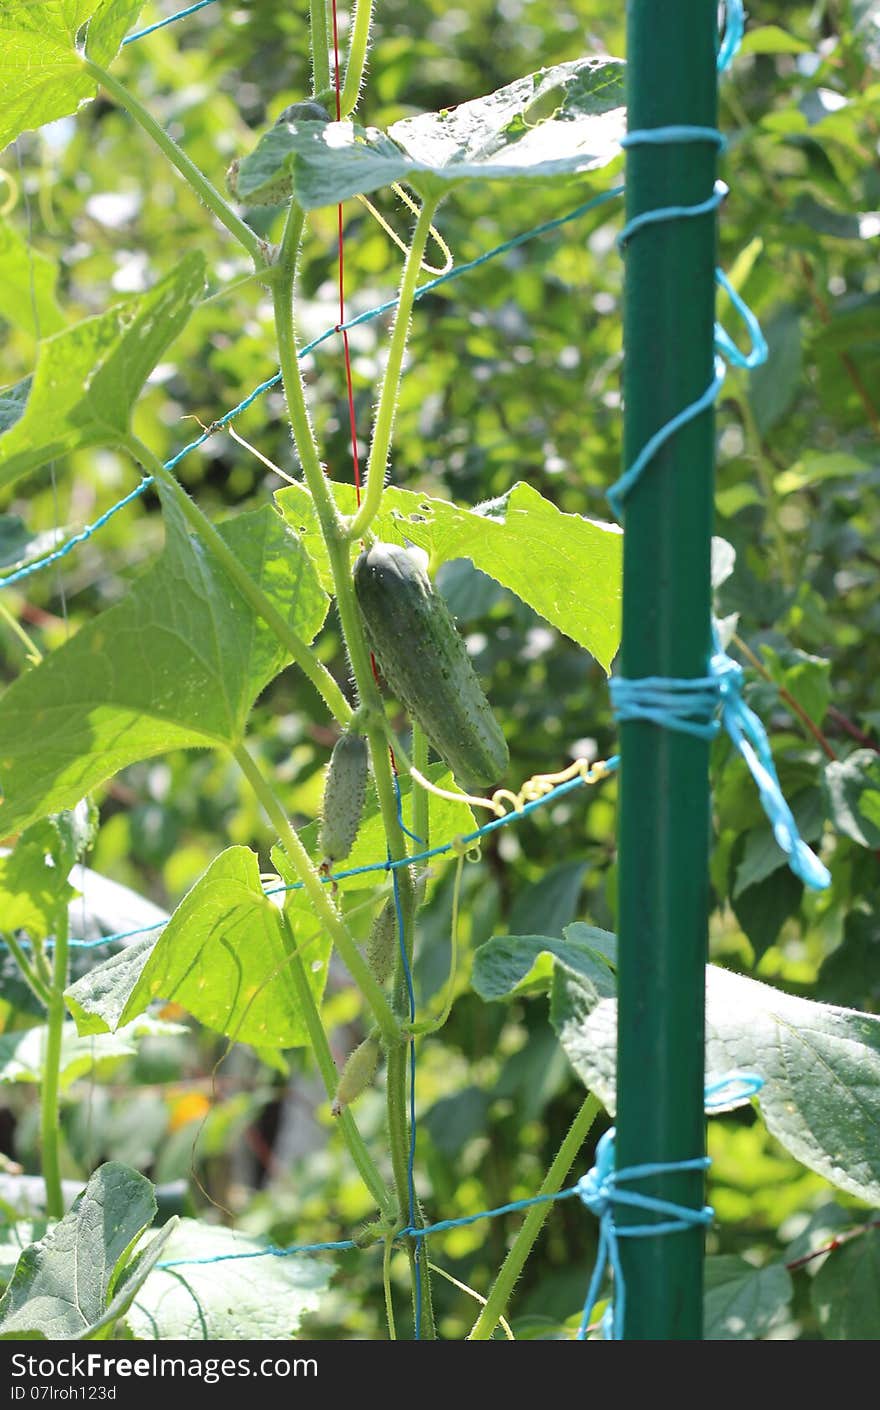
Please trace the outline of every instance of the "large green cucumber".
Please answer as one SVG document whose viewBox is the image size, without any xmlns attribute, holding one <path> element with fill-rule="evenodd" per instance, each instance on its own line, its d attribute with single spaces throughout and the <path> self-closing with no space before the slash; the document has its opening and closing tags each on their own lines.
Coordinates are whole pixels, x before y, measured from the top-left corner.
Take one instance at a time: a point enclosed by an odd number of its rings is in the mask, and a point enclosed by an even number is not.
<svg viewBox="0 0 880 1410">
<path fill-rule="evenodd" d="M 509 755 L 505 738 L 494 716 L 448 608 L 414 557 L 401 546 L 377 542 L 361 553 L 354 567 L 355 589 L 369 643 L 392 690 L 424 732 L 436 752 L 448 764 L 459 784 L 469 791 L 495 783 L 508 767 Z"/>
</svg>

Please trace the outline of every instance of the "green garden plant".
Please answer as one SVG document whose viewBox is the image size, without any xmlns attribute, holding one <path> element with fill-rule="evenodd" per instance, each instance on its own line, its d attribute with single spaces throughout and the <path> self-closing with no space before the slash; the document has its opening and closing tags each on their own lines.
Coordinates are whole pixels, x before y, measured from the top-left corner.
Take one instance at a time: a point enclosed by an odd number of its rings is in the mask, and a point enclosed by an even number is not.
<svg viewBox="0 0 880 1410">
<path fill-rule="evenodd" d="M 534 1021 L 546 995 L 554 1038 L 582 1086 L 553 1155 L 529 1189 L 497 1190 L 486 1206 L 531 1194 L 553 1197 L 586 1165 L 592 1126 L 614 1107 L 615 941 L 607 898 L 593 907 L 600 925 L 574 918 L 581 879 L 550 870 L 532 911 L 478 933 L 468 838 L 489 818 L 502 819 L 566 782 L 577 807 L 611 773 L 562 740 L 554 763 L 536 767 L 527 740 L 513 733 L 445 604 L 438 581 L 463 559 L 596 665 L 604 681 L 620 643 L 621 535 L 617 527 L 559 506 L 524 477 L 486 485 L 468 508 L 426 489 L 395 486 L 396 440 L 409 348 L 416 366 L 425 349 L 416 299 L 437 212 L 513 189 L 559 203 L 557 214 L 606 190 L 620 167 L 623 63 L 606 57 L 566 60 L 457 106 L 393 121 L 384 131 L 359 122 L 374 6 L 357 0 L 336 101 L 326 0 L 310 3 L 312 95 L 289 106 L 228 169 L 230 200 L 149 111 L 113 66 L 141 0 L 85 0 L 63 7 L 9 0 L 0 7 L 0 30 L 9 56 L 2 142 L 101 97 L 127 116 L 126 141 L 151 143 L 250 261 L 234 283 L 271 300 L 277 359 L 299 476 L 287 489 L 216 524 L 154 448 L 138 400 L 145 384 L 204 304 L 206 259 L 193 247 L 154 285 L 78 322 L 55 324 L 46 294 L 32 376 L 0 393 L 0 491 L 69 456 L 111 450 L 149 481 L 161 505 L 165 546 L 121 596 L 19 674 L 0 699 L 0 931 L 21 980 L 0 1045 L 4 1080 L 39 1083 L 44 1221 L 10 1219 L 9 1245 L 24 1247 L 0 1305 L 0 1334 L 63 1337 L 290 1336 L 319 1303 L 333 1266 L 324 1256 L 217 1263 L 242 1312 L 229 1323 L 197 1259 L 262 1248 L 260 1238 L 188 1218 L 158 1228 L 153 1184 L 119 1161 L 101 1164 L 71 1209 L 63 1187 L 59 1116 L 63 1090 L 84 1073 L 100 1074 L 142 1043 L 182 1031 L 159 1005 L 172 1002 L 210 1032 L 275 1060 L 297 1048 L 309 1052 L 335 1116 L 334 1134 L 366 1190 L 371 1212 L 345 1235 L 359 1248 L 344 1257 L 382 1262 L 387 1335 L 397 1335 L 393 1257 L 406 1254 L 414 1322 L 425 1339 L 439 1335 L 431 1241 L 414 1232 L 448 1214 L 421 1206 L 411 1169 L 410 1056 L 445 1040 L 460 1000 L 493 1016 L 520 1004 Z M 708 1072 L 754 1067 L 766 1083 L 753 1107 L 776 1146 L 841 1192 L 861 1249 L 874 1248 L 865 1211 L 880 1200 L 880 1026 L 864 993 L 848 1009 L 744 975 L 734 946 L 707 970 Z M 212 750 L 233 762 L 275 836 L 269 880 L 254 849 L 235 841 L 211 860 L 164 925 L 72 975 L 68 931 L 72 871 L 94 844 L 98 817 L 87 799 L 122 770 L 176 750 Z M 362 489 L 333 472 L 303 362 L 301 271 L 321 212 L 402 182 L 418 202 L 377 385 Z M 830 696 L 827 661 L 776 639 L 755 656 L 756 688 L 806 725 L 811 753 L 785 730 L 781 774 L 806 837 L 826 851 L 851 915 L 816 901 L 815 924 L 850 928 L 865 909 L 853 876 L 880 843 L 874 746 L 817 762 Z M 736 761 L 720 742 L 714 760 L 717 806 L 713 883 L 760 960 L 802 900 Z M 327 770 L 321 815 L 296 827 L 257 733 L 264 692 L 285 672 L 305 683 Z M 790 580 L 785 631 L 820 608 L 797 584 L 783 502 L 845 472 L 808 458 L 780 471 L 763 446 L 778 411 L 768 384 L 754 393 L 741 378 L 731 396 L 747 438 L 737 457 L 754 460 L 781 570 Z M 707 1336 L 763 1336 L 791 1317 L 792 1283 L 780 1251 L 751 1262 L 744 1244 L 708 1260 Z M 495 1336 L 553 1205 L 549 1199 L 523 1216 L 469 1329 L 473 1340 Z M 70 1296 L 68 1264 L 96 1200 L 127 1217 L 100 1257 L 107 1278 Z M 327 983 L 334 951 L 361 1003 L 360 1037 L 340 1059 L 330 1040 Z M 718 539 L 714 583 L 729 635 L 741 628 L 731 545 Z M 438 916 L 449 963 L 418 1014 L 412 1003 Z M 361 1130 L 357 1103 L 382 1066 L 386 1108 L 382 1137 Z M 335 631 L 351 676 L 343 685 L 328 665 Z M 743 289 L 760 261 L 747 250 L 730 277 Z M 174 1304 L 168 1263 L 180 1268 L 192 1295 Z M 43 297 L 31 256 L 31 312 Z M 722 503 L 737 488 L 723 462 Z M 459 957 L 461 931 L 482 940 Z M 200 1332 L 191 1324 L 193 1300 L 205 1310 Z"/>
</svg>

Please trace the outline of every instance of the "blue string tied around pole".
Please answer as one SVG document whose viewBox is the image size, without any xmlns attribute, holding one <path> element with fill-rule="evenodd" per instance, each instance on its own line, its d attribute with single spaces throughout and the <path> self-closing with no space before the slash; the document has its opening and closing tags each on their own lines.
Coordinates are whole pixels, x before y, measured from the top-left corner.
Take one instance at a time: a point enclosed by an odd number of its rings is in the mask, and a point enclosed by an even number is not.
<svg viewBox="0 0 880 1410">
<path fill-rule="evenodd" d="M 724 728 L 749 769 L 778 845 L 787 856 L 790 869 L 809 889 L 822 890 L 829 888 L 832 879 L 827 868 L 801 838 L 795 819 L 783 794 L 763 723 L 743 698 L 744 676 L 742 667 L 722 650 L 716 629 L 714 650 L 706 676 L 689 679 L 650 677 L 639 679 L 613 678 L 609 684 L 614 713 L 619 723 L 641 721 L 703 739 L 712 739 Z"/>
<path fill-rule="evenodd" d="M 714 1220 L 714 1210 L 708 1205 L 696 1208 L 649 1196 L 624 1186 L 660 1175 L 708 1169 L 711 1162 L 707 1155 L 671 1162 L 653 1162 L 615 1169 L 615 1130 L 612 1126 L 599 1140 L 596 1150 L 596 1163 L 575 1187 L 583 1203 L 599 1220 L 600 1235 L 597 1256 L 587 1293 L 577 1339 L 585 1340 L 606 1268 L 612 1271 L 615 1293 L 602 1319 L 603 1339 L 622 1341 L 626 1301 L 626 1289 L 622 1271 L 618 1240 L 623 1237 L 656 1237 L 685 1231 L 696 1226 L 708 1226 Z M 708 1112 L 728 1110 L 748 1102 L 765 1084 L 757 1073 L 734 1071 L 705 1085 L 705 1105 Z M 661 1217 L 643 1224 L 617 1226 L 614 1209 L 622 1204 Z"/>
</svg>

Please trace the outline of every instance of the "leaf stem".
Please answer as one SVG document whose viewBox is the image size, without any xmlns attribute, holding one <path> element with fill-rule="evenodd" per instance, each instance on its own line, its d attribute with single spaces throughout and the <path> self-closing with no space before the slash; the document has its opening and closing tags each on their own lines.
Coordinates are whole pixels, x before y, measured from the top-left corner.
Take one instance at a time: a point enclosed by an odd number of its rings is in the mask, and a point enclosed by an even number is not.
<svg viewBox="0 0 880 1410">
<path fill-rule="evenodd" d="M 373 976 L 329 895 L 302 842 L 293 829 L 282 806 L 243 742 L 233 750 L 235 759 L 276 830 L 284 850 L 315 910 L 337 948 L 371 1010 L 384 1041 L 391 1047 L 400 1041 L 400 1029 L 383 991 Z"/>
<path fill-rule="evenodd" d="M 373 6 L 373 0 L 356 0 L 343 88 L 341 96 L 341 119 L 347 119 L 357 106 L 366 65 Z"/>
<path fill-rule="evenodd" d="M 805 727 L 810 735 L 818 742 L 829 759 L 836 760 L 838 756 L 825 735 L 790 692 L 776 682 L 770 672 L 746 643 L 735 632 L 731 639 L 738 649 L 763 678 L 775 686 L 781 699 Z"/>
<path fill-rule="evenodd" d="M 325 92 L 331 85 L 328 14 L 326 0 L 310 0 L 310 28 L 313 80 L 313 95 L 317 96 Z"/>
<path fill-rule="evenodd" d="M 343 726 L 351 719 L 353 711 L 334 678 L 266 596 L 259 586 L 242 567 L 237 558 L 214 526 L 183 488 L 172 473 L 166 469 L 151 450 L 135 438 L 130 436 L 124 444 L 136 461 L 166 488 L 188 523 L 225 570 L 241 594 L 272 631 L 321 696 L 332 716 Z"/>
<path fill-rule="evenodd" d="M 4 932 L 3 941 L 13 956 L 24 980 L 37 999 L 48 1008 L 51 1002 L 51 995 L 49 987 L 45 984 L 35 968 L 28 959 L 25 950 L 11 932 Z"/>
<path fill-rule="evenodd" d="M 359 706 L 364 709 L 369 720 L 380 721 L 365 730 L 390 860 L 401 860 L 407 856 L 406 842 L 397 818 L 397 805 L 384 728 L 385 708 L 375 679 L 355 597 L 351 571 L 351 546 L 325 476 L 308 414 L 301 368 L 296 355 L 296 330 L 294 296 L 296 264 L 305 222 L 304 211 L 291 205 L 280 247 L 273 297 L 280 365 L 293 435 L 307 485 L 313 500 L 332 571 L 338 615 L 356 686 Z M 401 1227 L 409 1222 L 408 1168 L 409 1137 L 406 1107 L 407 1075 L 407 1041 L 397 1027 L 395 1040 L 386 1043 L 388 1069 L 386 1096 L 392 1159 Z M 428 1340 L 435 1336 L 424 1240 L 417 1249 L 410 1248 L 414 1304 L 416 1297 L 415 1262 L 419 1259 L 423 1293 L 423 1323 Z M 412 883 L 405 868 L 399 873 L 406 953 L 412 954 Z M 402 964 L 397 962 L 394 983 L 395 1004 L 399 1007 L 403 980 Z M 417 1208 L 413 1213 L 414 1222 L 422 1219 Z"/>
<path fill-rule="evenodd" d="M 406 345 L 419 273 L 434 215 L 440 199 L 435 197 L 425 201 L 419 213 L 409 251 L 405 262 L 388 357 L 377 406 L 368 462 L 365 493 L 360 507 L 348 526 L 347 537 L 351 540 L 362 538 L 378 511 L 384 486 Z"/>
<path fill-rule="evenodd" d="M 489 1340 L 504 1313 L 518 1277 L 552 1206 L 549 1202 L 530 1208 L 498 1273 L 485 1305 L 469 1336 L 469 1340 Z M 579 1109 L 540 1188 L 540 1195 L 555 1195 L 561 1188 L 600 1108 L 599 1099 L 590 1094 Z"/>
<path fill-rule="evenodd" d="M 236 213 L 199 168 L 170 136 L 131 92 L 111 74 L 93 61 L 83 56 L 82 61 L 85 71 L 118 102 L 152 139 L 170 162 L 214 215 L 247 251 L 258 266 L 266 264 L 266 245 Z"/>
<path fill-rule="evenodd" d="M 339 1075 L 320 1016 L 316 1000 L 309 984 L 288 914 L 282 910 L 282 926 L 285 936 L 287 950 L 291 957 L 290 972 L 299 1004 L 308 1032 L 312 1050 L 329 1099 L 335 1096 Z M 394 1202 L 363 1140 L 350 1109 L 345 1106 L 338 1119 L 338 1125 L 355 1165 L 383 1215 L 389 1218 L 393 1216 Z"/>
<path fill-rule="evenodd" d="M 61 1053 L 65 1012 L 64 995 L 67 979 L 69 945 L 68 940 L 68 920 L 66 908 L 60 907 L 57 914 L 51 990 L 48 998 L 47 1035 L 41 1089 L 41 1160 L 46 1193 L 46 1214 L 51 1219 L 61 1219 L 64 1213 L 59 1147 L 60 1137 L 59 1103 Z"/>
</svg>

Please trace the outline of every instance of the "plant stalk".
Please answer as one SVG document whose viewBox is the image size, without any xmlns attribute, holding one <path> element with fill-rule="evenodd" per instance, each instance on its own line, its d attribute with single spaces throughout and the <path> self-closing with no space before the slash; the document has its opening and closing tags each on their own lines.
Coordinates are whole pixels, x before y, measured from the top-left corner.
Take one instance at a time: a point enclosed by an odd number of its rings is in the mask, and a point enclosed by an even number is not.
<svg viewBox="0 0 880 1410">
<path fill-rule="evenodd" d="M 336 909 L 302 842 L 293 829 L 277 797 L 243 743 L 233 750 L 235 759 L 275 828 L 285 852 L 314 908 L 362 993 L 375 1019 L 383 1039 L 390 1048 L 400 1040 L 400 1029 L 383 991 L 374 978 L 339 913 Z"/>
<path fill-rule="evenodd" d="M 310 0 L 310 29 L 313 81 L 313 97 L 323 93 L 331 86 L 328 14 L 326 0 Z"/>
<path fill-rule="evenodd" d="M 246 250 L 258 266 L 266 264 L 266 248 L 263 242 L 233 210 L 204 174 L 132 93 L 111 74 L 88 58 L 83 57 L 82 61 L 85 71 L 118 102 L 152 139 L 197 195 L 216 217 Z"/>
<path fill-rule="evenodd" d="M 357 106 L 366 65 L 373 6 L 373 0 L 356 0 L 352 25 L 349 51 L 340 103 L 342 120 L 348 118 Z"/>
<path fill-rule="evenodd" d="M 300 366 L 296 354 L 296 328 L 294 310 L 294 287 L 297 258 L 305 221 L 304 213 L 293 205 L 289 212 L 281 244 L 273 293 L 276 329 L 282 377 L 295 444 L 326 545 L 334 582 L 337 610 L 361 706 L 371 719 L 384 719 L 384 705 L 375 679 L 354 593 L 351 569 L 351 547 L 323 470 L 308 414 Z M 398 1029 L 395 1040 L 386 1043 L 388 1065 L 387 1098 L 390 1143 L 401 1226 L 409 1222 L 408 1167 L 409 1138 L 406 1108 L 407 1042 Z M 397 806 L 384 729 L 380 725 L 367 728 L 366 735 L 390 860 L 402 860 L 407 856 L 406 842 L 397 819 Z M 410 1249 L 412 1267 L 419 1259 L 423 1292 L 423 1322 L 426 1338 L 434 1338 L 426 1249 L 420 1239 L 418 1249 Z M 412 955 L 412 886 L 407 872 L 402 868 L 399 877 L 407 952 Z M 403 967 L 397 963 L 394 992 L 399 999 Z M 413 1221 L 422 1221 L 416 1208 Z"/>
<path fill-rule="evenodd" d="M 348 527 L 347 537 L 352 540 L 362 538 L 378 511 L 384 486 L 406 345 L 419 273 L 433 218 L 440 200 L 436 197 L 425 201 L 419 213 L 404 269 L 387 362 L 377 407 L 368 462 L 365 492 L 361 505 Z"/>
<path fill-rule="evenodd" d="M 138 463 L 166 488 L 188 523 L 207 546 L 243 596 L 272 631 L 321 696 L 332 716 L 341 724 L 346 725 L 354 712 L 333 677 L 265 595 L 259 586 L 242 567 L 237 558 L 214 526 L 183 488 L 171 472 L 167 470 L 150 449 L 133 437 L 126 441 L 126 447 Z"/>
<path fill-rule="evenodd" d="M 489 1340 L 506 1309 L 515 1284 L 552 1206 L 549 1202 L 530 1208 L 498 1273 L 485 1305 L 469 1335 L 468 1340 Z M 540 1195 L 552 1195 L 559 1192 L 582 1146 L 600 1108 L 599 1100 L 590 1093 L 579 1109 L 540 1188 Z"/>
<path fill-rule="evenodd" d="M 328 1097 L 332 1099 L 336 1091 L 339 1075 L 320 1016 L 317 1003 L 308 981 L 302 959 L 299 954 L 296 939 L 286 911 L 282 911 L 282 927 L 290 960 L 290 972 L 299 1004 L 309 1035 L 310 1042 Z M 365 1144 L 350 1110 L 344 1107 L 338 1119 L 338 1125 L 355 1165 L 383 1215 L 389 1218 L 393 1216 L 393 1200 Z"/>
<path fill-rule="evenodd" d="M 52 975 L 52 986 L 49 996 L 47 1018 L 47 1036 L 41 1088 L 41 1161 L 46 1193 L 46 1214 L 51 1219 L 62 1219 L 64 1212 L 60 1167 L 60 1129 L 59 1106 L 61 1052 L 65 1014 L 64 991 L 66 987 L 69 947 L 67 909 L 58 908 Z"/>
</svg>

